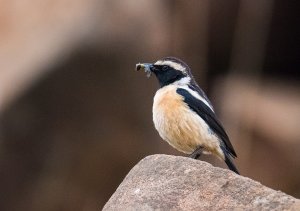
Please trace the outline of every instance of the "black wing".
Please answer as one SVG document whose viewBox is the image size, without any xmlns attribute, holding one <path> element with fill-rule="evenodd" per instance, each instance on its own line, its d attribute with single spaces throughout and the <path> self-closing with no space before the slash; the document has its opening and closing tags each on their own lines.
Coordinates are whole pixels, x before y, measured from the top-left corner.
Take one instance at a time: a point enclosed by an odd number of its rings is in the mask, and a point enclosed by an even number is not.
<svg viewBox="0 0 300 211">
<path fill-rule="evenodd" d="M 219 138 L 221 138 L 224 143 L 226 147 L 226 149 L 233 157 L 237 156 L 230 141 L 228 136 L 219 120 L 217 118 L 215 114 L 205 103 L 200 100 L 196 98 L 186 90 L 181 88 L 178 88 L 176 92 L 184 97 L 184 102 L 194 111 L 203 119 L 216 134 Z"/>
<path fill-rule="evenodd" d="M 211 108 L 213 108 L 213 107 L 210 101 L 203 90 L 200 88 L 194 80 L 191 80 L 190 84 L 188 86 L 191 90 L 195 91 L 202 97 L 207 101 Z"/>
</svg>

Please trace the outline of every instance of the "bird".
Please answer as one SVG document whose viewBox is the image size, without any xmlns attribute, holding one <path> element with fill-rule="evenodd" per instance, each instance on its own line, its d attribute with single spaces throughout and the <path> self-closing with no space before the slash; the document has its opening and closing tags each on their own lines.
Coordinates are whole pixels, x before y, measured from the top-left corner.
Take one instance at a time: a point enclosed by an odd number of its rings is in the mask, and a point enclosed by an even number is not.
<svg viewBox="0 0 300 211">
<path fill-rule="evenodd" d="M 216 115 L 212 104 L 204 92 L 196 82 L 188 65 L 180 59 L 173 57 L 166 57 L 153 63 L 140 63 L 136 64 L 136 71 L 144 70 L 148 78 L 154 73 L 159 83 L 159 87 L 154 96 L 152 110 L 154 126 L 161 138 L 169 143 L 173 147 L 179 151 L 189 155 L 190 158 L 197 159 L 203 154 L 210 154 L 214 155 L 225 162 L 230 170 L 238 174 L 240 174 L 232 160 L 237 157 L 236 153 L 224 128 Z"/>
</svg>

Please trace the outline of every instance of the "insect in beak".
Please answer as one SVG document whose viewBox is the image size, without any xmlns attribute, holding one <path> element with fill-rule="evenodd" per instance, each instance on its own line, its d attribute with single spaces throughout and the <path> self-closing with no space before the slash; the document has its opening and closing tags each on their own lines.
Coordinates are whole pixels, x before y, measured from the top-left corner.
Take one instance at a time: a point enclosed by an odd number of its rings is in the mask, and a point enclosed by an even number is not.
<svg viewBox="0 0 300 211">
<path fill-rule="evenodd" d="M 153 64 L 149 63 L 139 63 L 137 64 L 136 65 L 136 71 L 143 70 L 145 71 L 147 77 L 149 78 L 151 76 L 152 72 L 151 68 L 153 67 Z"/>
</svg>

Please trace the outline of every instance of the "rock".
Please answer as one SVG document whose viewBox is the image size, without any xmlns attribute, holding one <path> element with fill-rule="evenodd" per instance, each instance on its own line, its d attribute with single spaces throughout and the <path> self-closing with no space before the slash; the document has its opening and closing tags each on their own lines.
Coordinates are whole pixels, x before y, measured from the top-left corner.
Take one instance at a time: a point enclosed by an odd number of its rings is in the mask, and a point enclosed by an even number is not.
<svg viewBox="0 0 300 211">
<path fill-rule="evenodd" d="M 257 182 L 248 178 L 238 175 L 228 170 L 215 167 L 205 162 L 184 157 L 164 155 L 153 155 L 145 158 L 138 163 L 129 173 L 103 208 L 104 211 L 115 210 L 300 210 L 300 200 L 279 191 L 268 188 Z"/>
</svg>

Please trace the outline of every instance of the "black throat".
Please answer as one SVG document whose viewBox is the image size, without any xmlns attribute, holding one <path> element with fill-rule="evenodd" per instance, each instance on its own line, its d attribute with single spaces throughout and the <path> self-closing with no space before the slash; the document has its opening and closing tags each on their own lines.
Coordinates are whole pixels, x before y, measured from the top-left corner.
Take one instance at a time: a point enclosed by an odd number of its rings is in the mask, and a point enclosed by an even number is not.
<svg viewBox="0 0 300 211">
<path fill-rule="evenodd" d="M 171 69 L 166 71 L 162 71 L 154 72 L 154 73 L 156 76 L 160 85 L 160 87 L 163 87 L 171 84 L 185 77 L 186 77 L 182 72 L 178 70 Z"/>
</svg>

